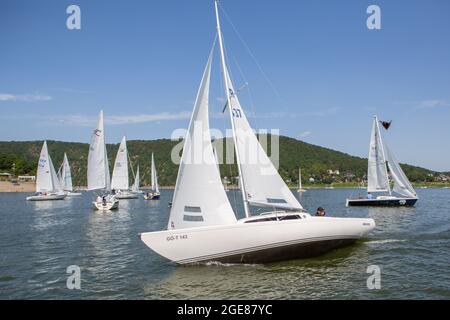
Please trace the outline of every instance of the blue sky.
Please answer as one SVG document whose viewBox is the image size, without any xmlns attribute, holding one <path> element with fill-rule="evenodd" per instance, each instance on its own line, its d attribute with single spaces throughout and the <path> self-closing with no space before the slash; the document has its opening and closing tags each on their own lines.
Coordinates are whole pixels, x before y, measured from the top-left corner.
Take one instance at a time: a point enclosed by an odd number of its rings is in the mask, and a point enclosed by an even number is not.
<svg viewBox="0 0 450 320">
<path fill-rule="evenodd" d="M 222 0 L 221 5 L 239 34 L 233 28 L 222 11 L 223 29 L 229 62 L 236 88 L 248 81 L 249 86 L 241 91 L 241 101 L 254 128 L 279 129 L 281 134 L 355 155 L 366 156 L 372 115 L 377 114 L 382 119 L 394 121 L 386 137 L 400 161 L 437 170 L 450 171 L 450 40 L 450 2 L 445 0 L 353 1 L 282 0 L 278 1 Z M 174 129 L 186 127 L 202 73 L 215 33 L 213 4 L 212 0 L 134 1 L 38 1 L 4 0 L 0 4 L 0 140 L 24 140 L 47 139 L 88 142 L 98 112 L 102 107 L 105 113 L 107 141 L 118 143 L 123 134 L 132 139 L 168 138 Z M 222 130 L 229 127 L 228 118 L 220 114 L 223 104 L 218 55 L 216 51 L 210 100 L 211 126 Z M 81 30 L 67 30 L 66 25 L 66 9 L 72 3 L 81 7 Z M 381 7 L 381 30 L 368 30 L 366 26 L 367 8 L 371 3 Z"/>
</svg>

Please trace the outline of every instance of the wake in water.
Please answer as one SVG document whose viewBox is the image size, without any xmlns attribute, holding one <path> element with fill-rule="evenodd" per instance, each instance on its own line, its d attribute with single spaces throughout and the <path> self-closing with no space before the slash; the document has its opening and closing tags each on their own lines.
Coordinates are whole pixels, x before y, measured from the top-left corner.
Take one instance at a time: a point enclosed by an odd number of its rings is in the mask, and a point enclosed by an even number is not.
<svg viewBox="0 0 450 320">
<path fill-rule="evenodd" d="M 376 240 L 364 242 L 367 244 L 384 244 L 388 243 L 403 242 L 407 241 L 407 239 L 386 239 L 382 240 Z"/>
</svg>

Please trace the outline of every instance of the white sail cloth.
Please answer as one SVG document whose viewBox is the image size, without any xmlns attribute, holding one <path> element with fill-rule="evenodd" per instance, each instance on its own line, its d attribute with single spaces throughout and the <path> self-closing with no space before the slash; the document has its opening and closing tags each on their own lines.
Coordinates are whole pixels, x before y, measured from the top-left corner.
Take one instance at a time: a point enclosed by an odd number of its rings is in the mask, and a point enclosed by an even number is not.
<svg viewBox="0 0 450 320">
<path fill-rule="evenodd" d="M 62 188 L 53 165 L 51 158 L 48 152 L 47 142 L 45 140 L 41 150 L 37 171 L 36 186 L 36 192 L 62 192 Z"/>
<path fill-rule="evenodd" d="M 247 194 L 247 200 L 250 205 L 291 210 L 303 210 L 302 206 L 292 193 L 277 171 L 259 142 L 249 123 L 241 106 L 233 86 L 228 70 L 225 67 L 226 73 L 226 77 L 230 94 L 230 105 L 234 126 L 238 152 L 240 159 L 238 159 L 241 169 L 242 178 Z"/>
<path fill-rule="evenodd" d="M 208 100 L 212 55 L 210 55 L 197 96 L 185 141 L 177 178 L 168 225 L 168 229 L 174 229 L 229 224 L 236 222 L 236 218 L 224 190 L 214 156 L 209 129 L 208 110 Z"/>
<path fill-rule="evenodd" d="M 384 145 L 387 161 L 389 168 L 391 176 L 394 182 L 393 191 L 397 193 L 406 197 L 410 197 L 414 198 L 418 196 L 415 191 L 398 162 L 393 154 L 385 142 Z"/>
<path fill-rule="evenodd" d="M 105 142 L 104 123 L 103 116 L 103 111 L 101 111 L 99 117 L 98 122 L 96 128 L 93 132 L 89 149 L 87 173 L 88 186 L 88 190 L 105 189 L 110 191 L 110 177 L 109 166 L 106 147 Z"/>
<path fill-rule="evenodd" d="M 134 192 L 138 192 L 140 189 L 140 173 L 139 166 L 138 164 L 136 174 L 133 186 L 132 187 L 132 191 Z"/>
<path fill-rule="evenodd" d="M 70 166 L 68 160 L 66 153 L 64 153 L 63 166 L 62 164 L 60 182 L 61 186 L 64 191 L 73 191 L 72 181 L 71 174 Z"/>
<path fill-rule="evenodd" d="M 152 152 L 151 170 L 151 180 L 152 190 L 156 192 L 157 193 L 159 193 L 159 188 L 158 179 L 155 162 L 153 153 Z"/>
<path fill-rule="evenodd" d="M 378 118 L 374 117 L 372 129 L 369 149 L 368 164 L 368 183 L 367 192 L 387 192 L 389 188 L 388 174 L 387 172 L 386 161 L 383 149 L 383 144 L 381 138 L 378 122 Z"/>
<path fill-rule="evenodd" d="M 128 190 L 129 188 L 128 160 L 128 154 L 126 142 L 126 138 L 124 136 L 122 139 L 117 153 L 113 171 L 111 183 L 111 189 L 120 190 Z"/>
</svg>

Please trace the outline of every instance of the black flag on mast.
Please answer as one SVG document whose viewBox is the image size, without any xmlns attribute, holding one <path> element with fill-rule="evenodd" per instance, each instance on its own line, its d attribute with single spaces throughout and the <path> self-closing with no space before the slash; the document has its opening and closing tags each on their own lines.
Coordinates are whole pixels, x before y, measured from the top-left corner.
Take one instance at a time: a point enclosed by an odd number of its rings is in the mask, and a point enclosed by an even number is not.
<svg viewBox="0 0 450 320">
<path fill-rule="evenodd" d="M 390 126 L 392 121 L 386 122 L 388 121 L 380 121 L 380 122 L 385 129 L 388 130 Z"/>
</svg>

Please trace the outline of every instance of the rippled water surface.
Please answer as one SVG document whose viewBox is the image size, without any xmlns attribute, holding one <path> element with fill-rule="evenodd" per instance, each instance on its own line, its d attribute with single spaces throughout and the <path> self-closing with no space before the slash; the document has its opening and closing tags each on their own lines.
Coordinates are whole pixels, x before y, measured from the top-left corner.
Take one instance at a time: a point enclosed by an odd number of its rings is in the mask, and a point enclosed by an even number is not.
<svg viewBox="0 0 450 320">
<path fill-rule="evenodd" d="M 0 193 L 0 299 L 170 299 L 209 298 L 228 299 L 236 298 L 289 299 L 351 299 L 376 298 L 450 299 L 450 189 L 418 189 L 420 198 L 415 208 L 345 208 L 345 198 L 365 191 L 353 189 L 309 190 L 301 196 L 301 203 L 312 213 L 318 205 L 325 207 L 329 216 L 373 217 L 378 227 L 368 238 L 350 247 L 336 250 L 318 258 L 261 265 L 210 265 L 179 267 L 158 256 L 145 246 L 137 237 L 140 232 L 162 230 L 167 224 L 172 191 L 163 189 L 161 201 L 121 200 L 119 211 L 101 214 L 91 209 L 92 194 L 88 193 L 64 201 L 34 202 L 25 201 L 26 194 Z M 66 286 L 67 276 L 66 267 L 77 264 L 81 269 L 81 290 L 69 290 Z M 366 283 L 368 275 L 366 271 L 369 265 L 378 265 L 381 269 L 381 290 L 368 290 Z M 241 216 L 240 196 L 231 190 L 228 197 Z"/>
</svg>

